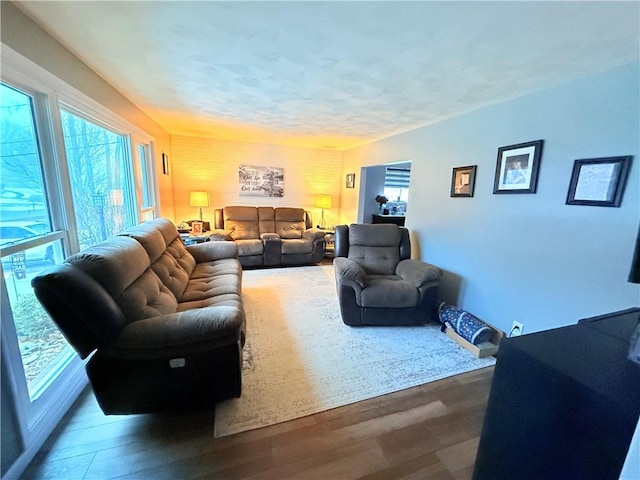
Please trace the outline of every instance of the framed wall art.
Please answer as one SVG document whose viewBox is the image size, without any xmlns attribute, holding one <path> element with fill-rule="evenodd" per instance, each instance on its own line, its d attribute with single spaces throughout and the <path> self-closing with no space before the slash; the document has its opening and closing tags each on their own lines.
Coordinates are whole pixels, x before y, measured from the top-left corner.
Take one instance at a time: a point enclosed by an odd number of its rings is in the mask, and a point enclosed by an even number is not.
<svg viewBox="0 0 640 480">
<path fill-rule="evenodd" d="M 350 173 L 346 175 L 346 188 L 355 188 L 355 173 Z"/>
<path fill-rule="evenodd" d="M 239 165 L 239 196 L 253 196 L 284 197 L 284 168 L 261 166 Z"/>
<path fill-rule="evenodd" d="M 575 160 L 567 196 L 566 204 L 616 207 L 620 206 L 623 193 L 633 157 L 628 156 Z"/>
<path fill-rule="evenodd" d="M 536 141 L 501 147 L 498 150 L 496 169 L 493 194 L 512 193 L 536 193 L 537 181 L 543 143 L 543 140 Z"/>
<path fill-rule="evenodd" d="M 203 222 L 195 221 L 194 220 L 191 224 L 191 233 L 194 235 L 201 235 L 203 232 Z"/>
<path fill-rule="evenodd" d="M 477 165 L 461 167 L 453 168 L 450 197 L 473 197 L 474 193 L 475 180 Z"/>
<path fill-rule="evenodd" d="M 162 170 L 164 175 L 169 175 L 169 156 L 163 152 L 162 155 Z"/>
</svg>

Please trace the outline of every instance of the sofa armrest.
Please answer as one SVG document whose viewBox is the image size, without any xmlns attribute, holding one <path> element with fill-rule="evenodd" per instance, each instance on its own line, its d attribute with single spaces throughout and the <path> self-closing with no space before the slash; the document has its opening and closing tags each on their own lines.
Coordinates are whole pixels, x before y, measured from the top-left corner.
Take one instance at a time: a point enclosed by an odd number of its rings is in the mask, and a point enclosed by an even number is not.
<svg viewBox="0 0 640 480">
<path fill-rule="evenodd" d="M 340 285 L 345 281 L 353 282 L 361 288 L 366 287 L 366 273 L 364 269 L 361 265 L 354 261 L 345 257 L 338 257 L 334 259 L 334 267 L 336 279 Z"/>
<path fill-rule="evenodd" d="M 260 234 L 260 238 L 263 244 L 263 266 L 274 266 L 282 264 L 282 240 L 279 234 L 271 232 Z"/>
<path fill-rule="evenodd" d="M 311 228 L 306 230 L 302 233 L 302 238 L 307 240 L 314 241 L 321 239 L 325 239 L 324 238 L 327 233 L 326 231 L 319 229 L 315 228 Z"/>
<path fill-rule="evenodd" d="M 225 230 L 221 229 L 215 229 L 210 232 L 209 236 L 208 236 L 210 241 L 231 241 L 233 240 L 229 233 Z"/>
<path fill-rule="evenodd" d="M 399 262 L 396 268 L 396 274 L 402 278 L 405 281 L 417 288 L 421 287 L 427 283 L 439 279 L 441 275 L 441 271 L 439 268 L 416 259 L 407 259 Z"/>
<path fill-rule="evenodd" d="M 197 263 L 207 262 L 229 258 L 237 258 L 238 254 L 238 248 L 235 242 L 231 241 L 210 241 L 186 246 L 187 251 L 192 255 Z"/>
<path fill-rule="evenodd" d="M 262 233 L 261 235 L 260 233 L 260 238 L 263 242 L 267 240 L 279 240 L 281 239 L 279 235 L 276 233 Z"/>
</svg>

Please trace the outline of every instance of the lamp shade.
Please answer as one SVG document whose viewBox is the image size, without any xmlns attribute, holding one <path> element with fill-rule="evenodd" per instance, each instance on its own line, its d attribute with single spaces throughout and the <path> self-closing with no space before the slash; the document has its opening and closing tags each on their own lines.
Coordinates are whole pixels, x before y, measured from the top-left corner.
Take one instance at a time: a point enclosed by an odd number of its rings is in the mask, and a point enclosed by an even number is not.
<svg viewBox="0 0 640 480">
<path fill-rule="evenodd" d="M 191 191 L 190 194 L 190 206 L 204 207 L 208 207 L 210 204 L 209 193 L 204 191 Z"/>
<path fill-rule="evenodd" d="M 318 208 L 326 209 L 327 208 L 331 208 L 331 196 L 329 195 L 324 195 L 318 194 L 320 195 L 316 195 L 316 202 L 315 206 Z"/>
</svg>

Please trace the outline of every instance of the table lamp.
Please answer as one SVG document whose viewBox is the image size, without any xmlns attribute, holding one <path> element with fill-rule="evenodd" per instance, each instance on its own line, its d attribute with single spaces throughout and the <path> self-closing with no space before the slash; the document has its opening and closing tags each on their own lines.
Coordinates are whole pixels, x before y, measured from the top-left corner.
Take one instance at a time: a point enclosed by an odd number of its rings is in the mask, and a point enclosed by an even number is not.
<svg viewBox="0 0 640 480">
<path fill-rule="evenodd" d="M 324 214 L 324 209 L 331 208 L 331 196 L 327 195 L 318 194 L 316 197 L 316 208 L 321 208 L 322 211 L 320 225 L 319 225 L 322 229 L 326 228 L 326 224 Z"/>
<path fill-rule="evenodd" d="M 190 206 L 195 206 L 199 207 L 199 218 L 202 223 L 203 220 L 203 212 L 202 208 L 210 206 L 209 193 L 204 191 L 191 191 L 190 194 Z"/>
</svg>

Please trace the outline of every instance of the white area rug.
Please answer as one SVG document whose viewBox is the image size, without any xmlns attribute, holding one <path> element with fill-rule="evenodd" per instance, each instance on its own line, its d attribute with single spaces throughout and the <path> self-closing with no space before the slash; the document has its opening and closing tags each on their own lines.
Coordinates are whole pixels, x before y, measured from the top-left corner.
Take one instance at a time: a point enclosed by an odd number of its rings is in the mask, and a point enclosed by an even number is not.
<svg viewBox="0 0 640 480">
<path fill-rule="evenodd" d="M 215 436 L 220 437 L 285 421 L 389 393 L 494 364 L 495 358 L 478 359 L 441 332 L 438 325 L 407 327 L 350 327 L 343 324 L 339 309 L 332 266 L 304 267 L 244 271 L 243 276 L 243 296 L 247 319 L 247 342 L 244 350 L 243 383 L 242 397 L 222 402 L 215 407 Z"/>
</svg>

